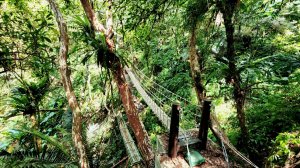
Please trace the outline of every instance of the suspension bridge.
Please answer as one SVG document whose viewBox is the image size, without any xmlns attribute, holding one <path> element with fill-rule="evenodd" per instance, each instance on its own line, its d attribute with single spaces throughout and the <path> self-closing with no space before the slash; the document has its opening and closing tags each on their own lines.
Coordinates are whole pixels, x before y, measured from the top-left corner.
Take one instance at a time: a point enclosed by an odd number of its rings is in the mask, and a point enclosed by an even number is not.
<svg viewBox="0 0 300 168">
<path fill-rule="evenodd" d="M 152 80 L 140 71 L 136 70 L 134 73 L 129 67 L 125 67 L 126 72 L 128 75 L 130 81 L 148 106 L 154 114 L 159 120 L 166 129 L 170 132 L 171 118 L 161 109 L 164 105 L 164 101 L 160 98 L 160 96 L 165 98 L 165 102 L 167 100 L 174 102 L 177 98 L 185 102 L 190 102 L 182 97 L 174 93 L 162 86 Z M 140 164 L 143 160 L 136 146 L 134 141 L 129 132 L 125 122 L 121 117 L 118 117 L 119 128 L 128 154 L 132 165 Z M 192 135 L 192 131 L 183 129 L 178 125 L 178 141 L 180 146 L 184 146 L 189 154 L 189 146 L 195 144 L 200 143 L 200 139 Z M 241 153 L 233 146 L 229 143 L 225 141 L 221 136 L 220 138 L 223 156 L 227 164 L 226 168 L 231 166 L 230 165 L 227 153 L 226 147 L 230 149 L 230 151 L 235 153 L 236 156 L 238 156 L 247 163 L 253 167 L 259 168 L 245 156 Z M 155 163 L 155 167 L 164 167 L 160 160 L 160 156 L 167 153 L 165 144 L 164 146 L 159 137 L 156 146 Z M 154 86 L 151 85 L 147 87 L 142 81 L 146 79 L 150 80 Z M 184 165 L 180 165 L 184 167 L 189 167 L 189 164 Z M 166 96 L 167 94 L 172 96 Z M 178 160 L 174 162 L 179 162 Z M 176 166 L 176 163 L 173 164 Z M 207 138 L 207 131 L 206 136 Z"/>
</svg>

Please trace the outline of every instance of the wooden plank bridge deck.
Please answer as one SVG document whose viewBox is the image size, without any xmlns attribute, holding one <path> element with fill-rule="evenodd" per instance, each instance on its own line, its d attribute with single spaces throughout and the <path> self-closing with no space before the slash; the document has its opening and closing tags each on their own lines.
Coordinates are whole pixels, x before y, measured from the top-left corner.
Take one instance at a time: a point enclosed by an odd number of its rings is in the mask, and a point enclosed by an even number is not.
<svg viewBox="0 0 300 168">
<path fill-rule="evenodd" d="M 163 145 L 158 145 L 155 156 L 155 163 L 156 167 L 168 167 L 189 168 L 189 166 L 185 160 L 182 156 L 182 153 L 180 155 L 180 150 L 183 151 L 184 147 L 189 151 L 188 146 L 192 146 L 200 142 L 199 138 L 189 131 L 184 130 L 179 127 L 178 137 L 179 143 L 179 148 L 178 157 L 171 159 L 166 153 L 167 148 Z M 153 112 L 157 117 L 163 125 L 170 132 L 171 119 L 152 99 L 143 88 L 141 84 L 132 71 L 128 67 L 124 67 L 131 81 L 136 89 L 140 94 L 148 106 Z M 212 158 L 212 160 L 208 160 L 203 164 L 198 167 L 208 167 L 213 168 L 222 167 L 226 168 L 230 165 L 226 163 L 226 162 L 222 156 L 222 152 L 217 148 L 212 145 L 207 145 L 214 148 L 210 148 L 205 151 L 200 153 L 206 158 Z M 236 153 L 245 161 L 254 167 L 259 168 L 242 154 L 229 144 L 225 143 L 228 147 Z M 221 140 L 223 142 L 222 137 Z M 211 140 L 208 141 L 212 142 Z M 236 166 L 231 166 L 234 167 Z"/>
</svg>

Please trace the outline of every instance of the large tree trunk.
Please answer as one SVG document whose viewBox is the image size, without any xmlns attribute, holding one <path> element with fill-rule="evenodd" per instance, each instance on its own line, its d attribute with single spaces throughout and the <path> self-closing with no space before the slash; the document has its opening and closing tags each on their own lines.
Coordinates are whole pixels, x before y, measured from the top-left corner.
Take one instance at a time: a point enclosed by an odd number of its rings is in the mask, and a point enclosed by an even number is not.
<svg viewBox="0 0 300 168">
<path fill-rule="evenodd" d="M 89 168 L 88 158 L 87 157 L 85 148 L 81 134 L 82 134 L 82 115 L 75 95 L 73 89 L 70 77 L 70 71 L 68 68 L 67 62 L 67 58 L 69 39 L 67 33 L 67 27 L 65 22 L 60 11 L 59 10 L 54 0 L 48 0 L 49 3 L 56 18 L 60 32 L 60 49 L 59 56 L 60 72 L 64 88 L 69 105 L 73 113 L 72 134 L 72 138 L 79 157 L 80 167 L 83 168 Z"/>
<path fill-rule="evenodd" d="M 233 91 L 234 98 L 236 106 L 238 121 L 239 119 L 239 125 L 241 130 L 242 136 L 242 144 L 244 145 L 247 143 L 248 139 L 248 132 L 246 127 L 244 110 L 244 106 L 245 94 L 242 88 L 241 87 L 241 80 L 239 72 L 237 70 L 236 65 L 236 61 L 234 43 L 234 26 L 232 22 L 232 16 L 230 15 L 225 15 L 224 13 L 224 21 L 226 32 L 227 49 L 226 56 L 227 54 L 228 64 L 229 70 L 227 76 L 227 82 L 231 84 L 232 84 L 234 90 Z"/>
<path fill-rule="evenodd" d="M 128 120 L 131 127 L 132 128 L 139 147 L 145 160 L 150 164 L 153 160 L 154 155 L 153 154 L 150 143 L 149 138 L 147 134 L 144 130 L 143 126 L 139 118 L 138 113 L 133 101 L 133 97 L 128 85 L 125 79 L 124 70 L 119 59 L 115 54 L 114 48 L 115 46 L 113 39 L 112 18 L 111 8 L 112 2 L 111 0 L 108 0 L 108 9 L 106 13 L 107 20 L 106 23 L 106 30 L 103 25 L 99 23 L 93 10 L 88 0 L 81 0 L 81 3 L 89 20 L 90 23 L 95 31 L 101 32 L 105 34 L 106 43 L 109 53 L 109 67 L 112 72 L 114 80 L 117 84 L 119 92 L 121 97 L 122 103 L 125 109 Z"/>
<path fill-rule="evenodd" d="M 244 91 L 241 87 L 241 80 L 239 71 L 237 71 L 236 63 L 236 59 L 234 43 L 234 27 L 233 22 L 232 20 L 235 9 L 239 2 L 239 0 L 231 0 L 227 2 L 225 2 L 217 1 L 217 5 L 220 10 L 223 14 L 224 22 L 226 33 L 226 40 L 227 44 L 226 57 L 228 60 L 228 66 L 229 68 L 227 74 L 227 83 L 231 84 L 232 85 L 234 90 L 233 93 L 234 98 L 236 106 L 238 121 L 239 119 L 239 124 L 241 131 L 241 139 L 242 137 L 241 145 L 247 146 L 246 145 L 248 142 L 248 131 L 246 125 L 246 121 L 244 111 L 244 104 L 245 98 L 246 96 Z"/>
<path fill-rule="evenodd" d="M 136 107 L 133 101 L 133 97 L 128 84 L 127 83 L 125 79 L 124 72 L 124 70 L 117 56 L 112 66 L 112 71 L 114 79 L 117 84 L 118 88 L 124 108 L 125 108 L 126 114 L 130 125 L 134 132 L 136 140 L 137 140 L 138 146 L 141 151 L 143 155 L 143 156 L 148 163 L 152 162 L 154 156 L 151 147 L 149 138 L 146 132 L 143 131 L 145 130 L 139 118 L 139 116 Z"/>
</svg>

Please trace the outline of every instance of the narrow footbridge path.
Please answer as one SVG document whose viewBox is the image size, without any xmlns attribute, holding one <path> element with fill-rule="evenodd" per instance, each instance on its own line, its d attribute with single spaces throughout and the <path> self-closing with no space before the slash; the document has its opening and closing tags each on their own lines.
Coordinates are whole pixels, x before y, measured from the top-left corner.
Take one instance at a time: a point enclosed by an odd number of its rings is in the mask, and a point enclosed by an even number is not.
<svg viewBox="0 0 300 168">
<path fill-rule="evenodd" d="M 145 85 L 143 86 L 142 82 L 140 77 L 136 74 L 129 68 L 125 67 L 127 73 L 131 82 L 148 106 L 156 116 L 165 128 L 167 128 L 170 132 L 170 127 L 171 119 L 161 108 L 156 102 L 159 102 L 162 107 L 164 103 L 158 98 L 157 94 L 161 95 L 171 100 L 168 96 L 164 95 L 164 93 L 160 92 L 158 88 L 153 88 L 151 93 L 150 89 L 144 89 Z M 132 138 L 124 121 L 119 116 L 118 120 L 120 129 L 127 151 L 127 152 L 133 164 L 143 161 L 136 146 Z M 219 140 L 221 141 L 225 159 L 228 161 L 228 159 L 225 146 L 226 146 L 233 152 L 243 160 L 253 167 L 258 168 L 255 164 L 251 162 L 248 158 L 238 151 L 237 152 L 236 148 L 229 143 L 223 142 L 222 138 Z M 195 143 L 198 142 L 190 138 L 189 131 L 179 128 L 179 135 L 178 140 L 181 141 L 181 144 L 186 144 L 188 151 L 188 146 L 191 142 Z M 189 102 L 187 100 L 166 89 L 159 84 L 155 83 L 158 87 L 164 88 L 163 89 L 176 97 L 178 97 L 184 101 Z M 156 94 L 152 92 L 157 92 Z"/>
</svg>

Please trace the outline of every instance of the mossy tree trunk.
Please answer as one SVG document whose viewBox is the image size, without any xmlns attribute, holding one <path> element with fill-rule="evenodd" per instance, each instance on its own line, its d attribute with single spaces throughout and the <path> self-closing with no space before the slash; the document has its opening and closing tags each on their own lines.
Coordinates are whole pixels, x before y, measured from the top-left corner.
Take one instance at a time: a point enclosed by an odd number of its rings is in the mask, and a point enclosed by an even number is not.
<svg viewBox="0 0 300 168">
<path fill-rule="evenodd" d="M 196 92 L 199 103 L 201 104 L 205 96 L 205 90 L 201 76 L 201 71 L 203 67 L 199 66 L 202 64 L 203 59 L 199 53 L 197 52 L 196 45 L 196 25 L 193 25 L 191 29 L 189 43 L 189 57 L 190 65 L 191 75 L 193 79 Z"/>
</svg>

